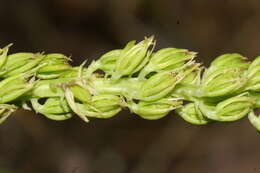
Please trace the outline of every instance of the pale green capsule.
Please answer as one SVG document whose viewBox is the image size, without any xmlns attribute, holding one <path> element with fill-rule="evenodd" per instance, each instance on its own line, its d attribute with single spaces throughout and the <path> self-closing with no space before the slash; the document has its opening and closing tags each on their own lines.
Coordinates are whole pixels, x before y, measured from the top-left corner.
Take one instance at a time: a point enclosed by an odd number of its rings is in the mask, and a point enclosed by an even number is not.
<svg viewBox="0 0 260 173">
<path fill-rule="evenodd" d="M 87 89 L 82 87 L 82 86 L 76 84 L 70 87 L 70 88 L 76 100 L 83 102 L 90 102 L 91 98 L 91 94 Z"/>
<path fill-rule="evenodd" d="M 27 63 L 19 67 L 18 67 L 15 69 L 8 71 L 4 74 L 4 77 L 8 77 L 17 75 L 19 74 L 28 72 L 33 69 L 43 60 L 44 56 L 44 55 L 39 54 L 35 54 L 32 58 L 28 59 Z"/>
<path fill-rule="evenodd" d="M 16 100 L 23 95 L 28 92 L 32 89 L 32 86 L 30 85 L 28 85 L 23 88 L 18 89 L 11 92 L 7 94 L 0 97 L 0 101 L 1 105 L 3 103 L 8 103 L 12 101 Z"/>
<path fill-rule="evenodd" d="M 174 89 L 175 85 L 183 79 L 184 75 L 180 73 L 178 73 L 167 71 L 162 71 L 164 72 L 160 72 L 154 75 L 145 81 L 142 85 L 140 89 L 140 99 L 146 101 L 153 101 L 158 100 L 166 96 L 167 95 Z"/>
<path fill-rule="evenodd" d="M 101 58 L 97 61 L 98 67 L 98 68 L 104 71 L 105 73 L 110 75 L 115 71 L 116 67 L 116 62 L 118 59 L 122 51 L 123 50 L 118 49 L 117 50 L 113 50 L 108 52 L 100 57 Z"/>
<path fill-rule="evenodd" d="M 212 61 L 210 66 L 209 71 L 214 71 L 220 69 L 232 68 L 236 68 L 247 69 L 249 65 L 249 62 L 247 62 L 247 58 L 242 56 L 242 55 L 235 53 L 231 54 L 224 54 L 216 58 Z"/>
<path fill-rule="evenodd" d="M 22 76 L 17 76 L 15 77 L 14 77 L 10 79 L 9 78 L 5 79 L 0 82 L 0 91 L 1 91 L 0 95 L 4 95 L 14 89 L 19 88 L 25 87 L 24 86 L 26 83 L 26 79 Z"/>
<path fill-rule="evenodd" d="M 133 102 L 129 103 L 128 106 L 131 111 L 135 113 L 141 117 L 145 119 L 152 120 L 154 120 L 162 118 L 165 116 L 171 111 L 182 106 L 182 101 L 178 99 L 170 98 L 164 98 L 162 99 L 157 101 L 151 102 L 141 101 L 138 103 L 137 104 Z"/>
<path fill-rule="evenodd" d="M 63 89 L 59 86 L 63 85 L 68 84 L 68 83 L 73 81 L 75 79 L 69 78 L 57 78 L 59 79 L 43 80 L 37 81 L 32 91 L 32 97 L 40 98 L 51 97 L 58 97 L 65 94 L 64 93 Z"/>
<path fill-rule="evenodd" d="M 193 59 L 195 57 L 196 53 L 192 52 L 189 52 L 189 51 L 185 49 L 169 48 L 164 48 L 153 54 L 152 55 L 150 60 L 149 61 L 149 62 L 140 73 L 139 77 L 143 78 L 148 74 L 152 72 L 158 72 L 164 70 L 174 70 L 178 68 L 180 68 L 184 65 L 186 61 Z"/>
<path fill-rule="evenodd" d="M 5 79 L 0 82 L 0 91 L 1 89 L 0 98 L 0 103 L 5 103 L 10 102 L 16 99 L 27 92 L 32 89 L 33 85 L 33 83 L 28 83 L 25 75 L 21 74 L 19 75 L 13 76 Z"/>
<path fill-rule="evenodd" d="M 253 98 L 245 96 L 239 96 L 235 97 L 232 97 L 228 99 L 217 104 L 216 109 L 216 114 L 221 117 L 228 116 L 235 116 L 239 118 L 241 117 L 241 118 L 248 114 L 251 109 L 252 109 L 254 104 L 255 104 L 255 100 Z"/>
<path fill-rule="evenodd" d="M 38 100 L 37 98 L 31 99 L 32 106 L 35 111 L 40 113 L 44 115 L 46 117 L 50 119 L 59 121 L 66 120 L 72 117 L 71 110 L 66 101 L 58 97 L 54 97 L 56 98 L 48 98 L 44 104 L 39 104 Z"/>
<path fill-rule="evenodd" d="M 206 103 L 201 102 L 199 105 L 199 107 L 201 111 L 207 118 L 218 121 L 235 121 L 240 119 L 247 115 L 251 110 L 252 109 L 254 104 L 255 104 L 255 100 L 252 98 L 247 96 L 243 96 L 239 95 L 239 96 L 232 97 L 219 103 L 216 105 L 209 105 Z"/>
<path fill-rule="evenodd" d="M 247 82 L 247 78 L 244 71 L 240 69 L 236 68 L 230 68 L 226 69 L 220 69 L 215 71 L 209 75 L 207 76 L 203 76 L 202 83 L 202 88 L 203 96 L 210 97 L 214 97 L 230 95 L 235 93 L 241 89 L 246 83 Z"/>
<path fill-rule="evenodd" d="M 12 71 L 21 67 L 28 63 L 35 55 L 33 53 L 25 52 L 20 52 L 22 53 L 17 53 L 9 55 L 8 56 L 8 60 L 5 65 L 4 68 L 5 71 L 8 72 Z"/>
<path fill-rule="evenodd" d="M 203 115 L 198 107 L 198 105 L 194 103 L 188 103 L 190 104 L 186 104 L 185 106 L 178 109 L 177 108 L 177 113 L 186 121 L 192 124 L 199 125 L 209 124 L 208 123 L 212 121 L 210 120 Z"/>
<path fill-rule="evenodd" d="M 103 94 L 105 95 L 99 95 L 93 96 L 90 104 L 78 104 L 78 107 L 80 107 L 83 113 L 84 112 L 88 117 L 101 118 L 110 118 L 114 116 L 119 112 L 121 111 L 121 109 L 120 105 L 122 101 L 120 97 L 113 95 L 107 95 Z"/>
<path fill-rule="evenodd" d="M 250 65 L 247 72 L 248 81 L 246 85 L 246 90 L 249 90 L 259 92 L 260 90 L 260 56 L 256 58 Z"/>
<path fill-rule="evenodd" d="M 130 42 L 121 52 L 119 57 L 116 62 L 116 67 L 114 75 L 113 73 L 113 78 L 117 79 L 121 77 L 122 76 L 132 75 L 133 74 L 139 70 L 145 65 L 143 62 L 147 62 L 147 61 L 149 55 L 148 51 L 149 47 L 153 44 L 153 37 L 149 37 L 151 38 L 148 38 L 135 45 L 133 43 L 135 42 Z"/>
<path fill-rule="evenodd" d="M 70 70 L 71 70 L 72 67 L 70 66 L 68 62 L 70 59 L 64 55 L 62 54 L 53 53 L 51 54 L 47 54 L 41 64 L 43 64 L 43 67 L 40 67 L 37 72 L 37 77 L 41 79 L 51 79 L 59 77 L 66 72 Z"/>
<path fill-rule="evenodd" d="M 200 64 L 194 64 L 194 66 L 192 67 L 187 68 L 186 72 L 187 70 L 187 72 L 185 76 L 180 83 L 180 84 L 185 85 L 197 85 L 197 86 L 201 84 L 201 77 L 202 67 L 201 69 Z"/>
</svg>

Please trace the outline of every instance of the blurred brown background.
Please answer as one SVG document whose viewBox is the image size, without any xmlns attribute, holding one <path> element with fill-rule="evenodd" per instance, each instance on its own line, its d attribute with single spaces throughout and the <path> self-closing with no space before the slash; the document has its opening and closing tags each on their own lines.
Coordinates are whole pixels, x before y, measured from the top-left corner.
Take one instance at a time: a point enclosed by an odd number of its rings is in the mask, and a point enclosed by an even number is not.
<svg viewBox="0 0 260 173">
<path fill-rule="evenodd" d="M 187 123 L 173 113 L 160 120 L 154 121 L 144 120 L 126 111 L 109 120 L 93 120 L 87 125 L 77 117 L 63 122 L 55 122 L 33 113 L 21 110 L 12 115 L 0 128 L 0 173 L 144 173 L 184 173 L 188 172 L 197 173 L 241 173 L 260 172 L 260 151 L 259 147 L 260 135 L 255 131 L 246 118 L 238 122 L 222 124 L 218 123 L 202 126 L 195 126 Z M 15 43 L 10 52 L 26 51 L 41 52 L 57 52 L 72 56 L 74 65 L 78 65 L 86 58 L 95 59 L 111 49 L 120 48 L 128 41 L 135 39 L 140 40 L 146 36 L 155 35 L 157 39 L 157 48 L 168 47 L 175 47 L 186 48 L 199 52 L 199 61 L 207 65 L 219 54 L 230 52 L 238 52 L 252 59 L 260 53 L 260 1 L 256 0 L 239 1 L 235 0 L 218 0 L 213 1 L 205 0 L 105 0 L 23 0 L 0 0 L 0 47 L 4 46 L 11 42 Z"/>
</svg>

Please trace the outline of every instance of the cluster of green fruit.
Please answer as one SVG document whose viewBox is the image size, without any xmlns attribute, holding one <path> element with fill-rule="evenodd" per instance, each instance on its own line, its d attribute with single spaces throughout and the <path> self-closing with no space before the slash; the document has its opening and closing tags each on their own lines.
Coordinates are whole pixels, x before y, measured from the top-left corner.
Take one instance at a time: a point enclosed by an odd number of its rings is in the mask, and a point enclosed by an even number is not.
<svg viewBox="0 0 260 173">
<path fill-rule="evenodd" d="M 185 49 L 171 48 L 165 48 L 154 52 L 155 41 L 153 37 L 149 37 L 138 43 L 131 41 L 122 49 L 113 50 L 100 57 L 97 61 L 93 61 L 88 67 L 84 67 L 84 63 L 76 68 L 69 65 L 70 59 L 62 54 L 18 53 L 7 55 L 10 45 L 0 50 L 0 123 L 4 121 L 8 116 L 18 108 L 32 109 L 53 120 L 66 120 L 76 115 L 86 122 L 91 118 L 111 118 L 125 108 L 145 119 L 154 120 L 164 117 L 174 109 L 183 119 L 192 124 L 201 125 L 216 121 L 227 122 L 239 120 L 247 115 L 253 126 L 260 131 L 260 118 L 255 113 L 256 109 L 260 107 L 260 56 L 251 62 L 239 54 L 225 54 L 218 57 L 212 62 L 209 68 L 205 68 L 200 64 L 195 62 L 196 53 Z"/>
</svg>

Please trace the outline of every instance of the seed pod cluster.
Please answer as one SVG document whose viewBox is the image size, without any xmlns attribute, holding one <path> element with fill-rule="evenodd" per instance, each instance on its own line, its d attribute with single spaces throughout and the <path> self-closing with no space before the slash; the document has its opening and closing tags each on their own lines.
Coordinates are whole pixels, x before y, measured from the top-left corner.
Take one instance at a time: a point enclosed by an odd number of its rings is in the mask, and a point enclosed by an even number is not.
<svg viewBox="0 0 260 173">
<path fill-rule="evenodd" d="M 155 41 L 153 36 L 140 42 L 132 41 L 126 44 L 123 48 L 109 51 L 96 60 L 91 62 L 88 67 L 83 66 L 86 61 L 79 66 L 73 67 L 69 64 L 70 58 L 62 54 L 54 53 L 49 54 L 24 52 L 9 54 L 9 45 L 0 50 L 0 123 L 4 122 L 10 114 L 20 107 L 32 109 L 50 119 L 58 121 L 70 119 L 75 115 L 86 122 L 93 118 L 105 119 L 114 117 L 123 109 L 127 109 L 144 119 L 153 120 L 163 118 L 173 110 L 189 123 L 197 125 L 202 125 L 214 122 L 225 122 L 236 121 L 248 115 L 249 121 L 260 132 L 260 118 L 255 112 L 260 106 L 260 55 L 251 62 L 242 55 L 235 53 L 222 55 L 214 59 L 208 68 L 204 67 L 195 61 L 197 53 L 185 49 L 175 48 L 165 48 L 154 51 Z M 104 71 L 98 74 L 98 70 Z"/>
</svg>

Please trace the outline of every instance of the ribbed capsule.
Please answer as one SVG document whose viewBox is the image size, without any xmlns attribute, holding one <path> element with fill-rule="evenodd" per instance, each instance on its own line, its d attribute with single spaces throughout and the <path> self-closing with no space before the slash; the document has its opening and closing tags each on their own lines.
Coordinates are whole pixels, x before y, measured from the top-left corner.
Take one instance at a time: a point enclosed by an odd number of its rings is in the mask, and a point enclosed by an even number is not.
<svg viewBox="0 0 260 173">
<path fill-rule="evenodd" d="M 73 79 L 69 78 L 57 78 L 59 79 L 43 80 L 37 81 L 32 91 L 32 97 L 39 98 L 56 97 L 58 97 L 64 95 L 64 92 L 62 88 L 59 86 L 64 85 L 65 85 L 73 81 Z"/>
<path fill-rule="evenodd" d="M 5 67 L 6 71 L 6 73 L 4 73 L 3 77 L 8 77 L 17 75 L 23 73 L 29 73 L 31 70 L 31 73 L 34 73 L 37 67 L 41 62 L 43 59 L 45 55 L 41 54 L 35 54 L 31 55 L 30 53 L 22 53 L 19 55 L 14 55 L 14 57 L 8 57 L 8 62 Z M 15 57 L 19 57 L 20 58 L 15 58 Z M 9 63 L 10 61 L 10 65 Z"/>
<path fill-rule="evenodd" d="M 35 56 L 33 53 L 25 52 L 21 52 L 23 53 L 17 53 L 9 55 L 8 55 L 7 59 L 8 59 L 2 68 L 0 74 L 1 77 L 6 77 L 10 76 L 10 72 L 12 76 L 12 72 L 13 73 L 19 69 L 20 69 L 27 64 L 32 60 L 36 58 L 32 58 Z"/>
<path fill-rule="evenodd" d="M 116 79 L 117 79 L 123 76 L 128 76 L 133 74 L 138 71 L 142 69 L 148 61 L 149 59 L 149 52 L 148 50 L 150 46 L 154 44 L 153 41 L 153 36 L 142 41 L 135 45 L 135 42 L 131 41 L 133 42 L 128 43 L 126 47 L 122 50 L 119 57 L 116 62 L 116 65 L 115 72 L 112 77 Z"/>
<path fill-rule="evenodd" d="M 59 121 L 68 119 L 72 117 L 71 110 L 66 101 L 67 100 L 62 99 L 59 97 L 52 97 L 54 98 L 49 98 L 42 104 L 39 103 L 39 99 L 36 98 L 32 99 L 31 100 L 32 106 L 36 112 L 43 114 L 46 117 L 50 119 Z"/>
<path fill-rule="evenodd" d="M 84 87 L 77 84 L 74 85 L 70 87 L 70 88 L 76 100 L 78 100 L 78 101 L 87 103 L 90 102 L 91 98 L 91 94 L 87 88 L 84 88 Z"/>
<path fill-rule="evenodd" d="M 51 79 L 59 77 L 63 74 L 71 69 L 71 67 L 68 62 L 70 59 L 64 55 L 63 54 L 53 53 L 52 54 L 48 54 L 46 55 L 41 63 L 43 66 L 44 67 L 40 67 L 37 72 L 37 77 L 41 79 Z"/>
<path fill-rule="evenodd" d="M 99 95 L 93 96 L 90 104 L 78 104 L 78 106 L 88 117 L 99 118 L 110 118 L 114 116 L 119 112 L 121 111 L 121 107 L 122 99 L 119 97 L 115 95 L 111 95 L 103 94 L 104 95 Z"/>
<path fill-rule="evenodd" d="M 205 116 L 210 119 L 218 121 L 235 121 L 240 119 L 247 115 L 252 109 L 255 103 L 255 100 L 251 97 L 249 97 L 245 95 L 238 95 L 240 96 L 235 96 L 225 100 L 221 102 L 214 106 L 215 105 L 209 105 L 205 103 L 200 103 L 199 106 L 200 109 Z"/>
<path fill-rule="evenodd" d="M 182 80 L 184 76 L 182 73 L 167 71 L 162 71 L 164 72 L 160 72 L 154 75 L 145 81 L 142 85 L 140 89 L 140 100 L 149 101 L 155 101 L 161 99 L 169 94 L 174 88 L 176 84 Z"/>
<path fill-rule="evenodd" d="M 128 106 L 131 111 L 135 113 L 141 117 L 145 119 L 152 120 L 154 120 L 162 118 L 168 114 L 171 111 L 180 107 L 181 107 L 182 103 L 182 101 L 177 99 L 171 98 L 164 98 L 162 99 L 157 101 L 151 102 L 141 101 L 138 103 L 137 104 L 132 102 Z"/>
<path fill-rule="evenodd" d="M 111 75 L 113 74 L 116 68 L 116 62 L 118 59 L 122 51 L 123 50 L 118 49 L 117 50 L 113 50 L 108 52 L 100 57 L 101 58 L 97 61 L 98 67 L 99 69 L 103 70 L 106 74 Z"/>
<path fill-rule="evenodd" d="M 212 121 L 210 120 L 202 114 L 200 110 L 196 104 L 194 103 L 189 103 L 184 106 L 176 110 L 179 115 L 186 121 L 192 124 L 197 125 L 203 125 L 207 124 Z"/>
<path fill-rule="evenodd" d="M 251 109 L 252 109 L 254 104 L 255 104 L 255 100 L 250 97 L 244 96 L 235 96 L 237 97 L 232 97 L 226 100 L 219 103 L 216 107 L 216 112 L 217 116 L 221 117 L 225 117 L 222 119 L 225 119 L 233 121 L 241 118 L 248 114 Z"/>
<path fill-rule="evenodd" d="M 242 55 L 235 53 L 231 54 L 224 54 L 216 58 L 212 61 L 210 66 L 208 70 L 210 72 L 220 69 L 234 68 L 247 69 L 249 65 L 249 61 L 248 63 L 247 58 L 242 56 Z"/>
<path fill-rule="evenodd" d="M 8 103 L 18 99 L 18 98 L 26 93 L 32 89 L 34 85 L 33 81 L 28 81 L 27 77 L 21 74 L 19 75 L 13 76 L 5 79 L 0 82 L 0 102 L 1 104 L 6 103 Z"/>
<path fill-rule="evenodd" d="M 256 58 L 250 65 L 247 72 L 248 81 L 246 85 L 246 89 L 249 90 L 259 92 L 260 90 L 260 56 Z"/>
<path fill-rule="evenodd" d="M 150 60 L 149 61 L 149 62 L 140 73 L 141 78 L 143 78 L 148 74 L 152 72 L 158 72 L 164 70 L 174 70 L 183 67 L 183 66 L 186 62 L 187 61 L 193 59 L 196 55 L 196 53 L 194 52 L 189 52 L 189 51 L 185 49 L 169 48 L 165 48 L 163 49 L 162 49 L 153 54 L 152 55 Z"/>
<path fill-rule="evenodd" d="M 208 75 L 204 75 L 202 81 L 202 90 L 203 96 L 208 97 L 212 97 L 225 96 L 233 94 L 240 90 L 246 83 L 247 82 L 247 78 L 244 71 L 238 68 L 229 68 L 227 69 L 219 69 Z"/>
</svg>

